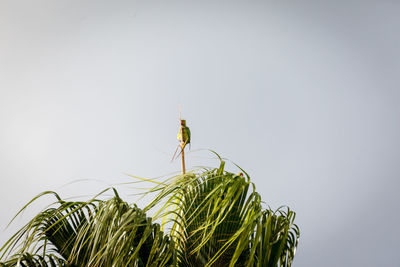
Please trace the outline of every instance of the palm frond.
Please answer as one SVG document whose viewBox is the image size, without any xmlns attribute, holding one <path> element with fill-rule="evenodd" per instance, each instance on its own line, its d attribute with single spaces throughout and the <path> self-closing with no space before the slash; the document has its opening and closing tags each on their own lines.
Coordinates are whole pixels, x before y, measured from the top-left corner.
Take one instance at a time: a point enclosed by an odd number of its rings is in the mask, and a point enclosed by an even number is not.
<svg viewBox="0 0 400 267">
<path fill-rule="evenodd" d="M 261 199 L 247 173 L 238 175 L 225 171 L 225 162 L 220 157 L 221 163 L 218 168 L 206 168 L 170 178 L 165 181 L 156 183 L 149 193 L 156 193 L 154 200 L 142 210 L 135 205 L 123 201 L 114 188 L 114 197 L 107 200 L 99 200 L 98 196 L 88 201 L 64 201 L 54 192 L 44 192 L 33 199 L 22 210 L 26 209 L 34 200 L 46 195 L 54 195 L 57 201 L 37 215 L 14 235 L 0 250 L 0 266 L 89 266 L 93 267 L 108 266 L 156 266 L 202 266 L 288 267 L 292 264 L 299 238 L 299 228 L 294 223 L 295 213 L 287 208 L 280 208 L 275 211 L 262 208 Z M 146 216 L 146 212 L 156 209 L 153 219 Z M 153 222 L 162 219 L 163 226 Z M 168 227 L 168 234 L 164 234 L 163 229 Z"/>
<path fill-rule="evenodd" d="M 224 171 L 224 163 L 221 159 L 221 164 L 219 168 L 206 170 L 200 173 L 191 173 L 179 176 L 156 186 L 152 192 L 159 192 L 155 199 L 146 209 L 150 209 L 165 201 L 158 213 L 167 219 L 172 226 L 170 234 L 176 244 L 179 266 L 290 266 L 293 259 L 299 234 L 297 226 L 293 224 L 294 212 L 263 210 L 260 195 L 255 191 L 255 187 L 249 178 Z"/>
<path fill-rule="evenodd" d="M 0 267 L 11 267 L 15 266 L 28 267 L 54 267 L 59 266 L 63 267 L 65 266 L 72 267 L 72 265 L 68 265 L 64 259 L 54 254 L 50 254 L 42 256 L 37 254 L 24 253 L 22 254 L 16 254 L 11 258 L 5 262 L 4 263 L 0 263 Z"/>
<path fill-rule="evenodd" d="M 3 264 L 11 264 L 17 262 L 26 263 L 30 266 L 55 266 L 61 266 L 65 263 L 69 266 L 127 266 L 126 264 L 134 266 L 165 266 L 173 264 L 175 259 L 174 246 L 168 236 L 164 236 L 158 224 L 153 224 L 151 218 L 146 217 L 145 213 L 134 205 L 132 206 L 121 200 L 115 190 L 116 196 L 106 201 L 93 199 L 87 202 L 66 202 L 59 199 L 53 207 L 47 209 L 36 216 L 2 247 L 3 257 L 9 258 Z"/>
</svg>

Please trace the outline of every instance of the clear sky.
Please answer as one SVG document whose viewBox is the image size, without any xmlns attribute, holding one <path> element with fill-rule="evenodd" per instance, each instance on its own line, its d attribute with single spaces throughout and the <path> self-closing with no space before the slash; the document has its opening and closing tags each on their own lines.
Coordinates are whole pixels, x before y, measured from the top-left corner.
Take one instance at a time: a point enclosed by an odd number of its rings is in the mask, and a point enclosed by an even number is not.
<svg viewBox="0 0 400 267">
<path fill-rule="evenodd" d="M 188 165 L 216 165 L 213 155 L 197 149 L 212 149 L 240 165 L 250 174 L 265 202 L 274 208 L 287 204 L 298 213 L 296 219 L 301 231 L 300 243 L 294 263 L 296 267 L 399 266 L 398 258 L 400 233 L 398 208 L 400 163 L 400 2 L 396 1 L 104 1 L 34 1 L 2 0 L 0 4 L 0 162 L 1 244 L 41 206 L 36 205 L 7 230 L 3 230 L 14 214 L 32 197 L 43 190 L 57 190 L 65 197 L 94 194 L 109 185 L 129 180 L 124 172 L 149 178 L 179 170 L 179 162 L 169 163 L 177 144 L 178 104 L 182 104 L 184 117 L 192 131 L 192 152 L 188 154 Z M 137 188 L 122 188 L 125 199 L 133 201 Z M 80 179 L 91 179 L 83 182 L 67 184 Z"/>
</svg>

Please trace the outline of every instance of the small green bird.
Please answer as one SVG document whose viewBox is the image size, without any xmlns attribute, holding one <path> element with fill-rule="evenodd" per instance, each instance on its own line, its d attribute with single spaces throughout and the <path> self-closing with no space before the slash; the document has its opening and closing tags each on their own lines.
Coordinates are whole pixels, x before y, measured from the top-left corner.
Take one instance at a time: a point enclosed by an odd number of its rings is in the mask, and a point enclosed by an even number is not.
<svg viewBox="0 0 400 267">
<path fill-rule="evenodd" d="M 180 122 L 181 126 L 177 136 L 177 139 L 180 141 L 182 149 L 184 149 L 187 144 L 190 144 L 191 137 L 191 133 L 189 127 L 186 126 L 186 120 L 182 120 L 181 118 Z"/>
<path fill-rule="evenodd" d="M 191 133 L 189 127 L 187 127 L 186 122 L 186 120 L 182 120 L 181 118 L 180 123 L 180 128 L 177 137 L 180 143 L 177 148 L 172 159 L 173 160 L 180 145 L 181 149 L 180 153 L 176 156 L 178 157 L 182 152 L 188 143 L 190 148 L 191 142 Z"/>
</svg>

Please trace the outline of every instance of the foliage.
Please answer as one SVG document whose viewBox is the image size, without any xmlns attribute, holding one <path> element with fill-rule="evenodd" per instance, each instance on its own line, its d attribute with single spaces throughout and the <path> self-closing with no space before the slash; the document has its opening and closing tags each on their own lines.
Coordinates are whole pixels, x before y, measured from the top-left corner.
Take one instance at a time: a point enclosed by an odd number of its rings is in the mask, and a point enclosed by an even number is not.
<svg viewBox="0 0 400 267">
<path fill-rule="evenodd" d="M 129 266 L 154 266 L 173 265 L 175 258 L 174 246 L 169 237 L 163 234 L 158 224 L 153 224 L 151 218 L 146 217 L 145 213 L 134 205 L 129 205 L 121 200 L 115 190 L 115 196 L 107 201 L 102 201 L 94 199 L 87 202 L 66 202 L 60 199 L 56 193 L 46 192 L 54 194 L 58 200 L 55 204 L 56 207 L 47 209 L 36 216 L 2 247 L 3 257 L 11 250 L 15 249 L 15 245 L 20 245 L 16 253 L 3 263 L 6 266 L 14 266 L 19 263 L 23 266 Z"/>
<path fill-rule="evenodd" d="M 163 182 L 154 182 L 158 184 L 148 193 L 156 193 L 154 200 L 142 210 L 121 200 L 116 191 L 114 197 L 106 201 L 95 199 L 85 202 L 64 202 L 55 192 L 46 192 L 38 196 L 53 194 L 57 199 L 53 206 L 40 213 L 19 231 L 1 248 L 2 258 L 7 258 L 0 266 L 45 266 L 261 266 L 282 267 L 291 266 L 299 238 L 299 229 L 294 223 L 295 213 L 287 208 L 274 211 L 270 209 L 263 209 L 260 196 L 256 191 L 248 176 L 237 175 L 224 170 L 224 161 L 219 168 L 208 169 L 172 177 Z M 154 220 L 162 220 L 161 226 L 145 215 L 150 211 L 154 211 Z M 168 228 L 168 233 L 164 234 L 161 228 Z"/>
</svg>

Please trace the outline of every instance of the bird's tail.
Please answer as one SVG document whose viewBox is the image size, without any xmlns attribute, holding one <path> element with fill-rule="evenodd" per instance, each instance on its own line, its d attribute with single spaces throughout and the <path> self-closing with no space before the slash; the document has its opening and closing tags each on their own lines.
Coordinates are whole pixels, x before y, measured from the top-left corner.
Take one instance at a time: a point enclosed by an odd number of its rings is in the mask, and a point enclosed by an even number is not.
<svg viewBox="0 0 400 267">
<path fill-rule="evenodd" d="M 178 150 L 179 146 L 180 145 L 178 145 L 171 160 L 172 163 L 175 158 L 175 156 Z M 177 157 L 181 154 L 179 153 Z"/>
</svg>

